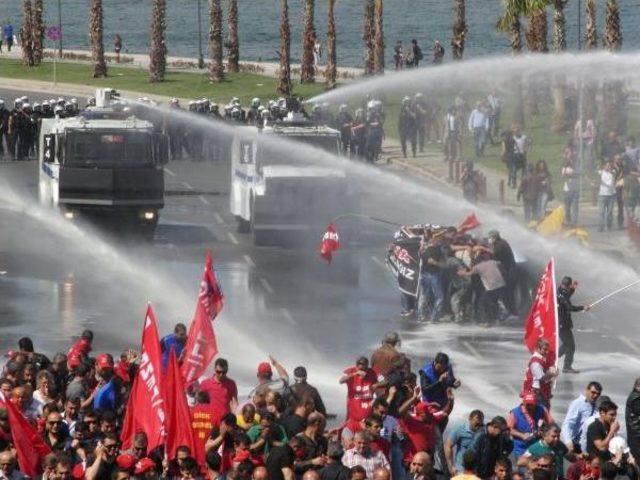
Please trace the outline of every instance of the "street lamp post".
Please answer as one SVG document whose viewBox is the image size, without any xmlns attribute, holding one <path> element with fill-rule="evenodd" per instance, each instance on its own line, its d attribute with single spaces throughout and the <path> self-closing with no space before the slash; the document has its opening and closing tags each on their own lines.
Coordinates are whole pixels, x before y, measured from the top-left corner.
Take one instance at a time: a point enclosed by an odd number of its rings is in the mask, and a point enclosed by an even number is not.
<svg viewBox="0 0 640 480">
<path fill-rule="evenodd" d="M 58 3 L 58 26 L 60 30 L 58 41 L 58 57 L 62 59 L 62 17 L 61 0 L 58 0 L 57 5 Z"/>
<path fill-rule="evenodd" d="M 197 0 L 197 11 L 198 33 L 198 68 L 204 68 L 204 64 L 202 44 L 202 38 L 201 15 L 201 0 Z"/>
<path fill-rule="evenodd" d="M 581 0 L 577 0 L 577 9 L 578 7 L 577 16 L 577 31 L 578 35 L 577 44 L 578 50 L 581 50 Z"/>
</svg>

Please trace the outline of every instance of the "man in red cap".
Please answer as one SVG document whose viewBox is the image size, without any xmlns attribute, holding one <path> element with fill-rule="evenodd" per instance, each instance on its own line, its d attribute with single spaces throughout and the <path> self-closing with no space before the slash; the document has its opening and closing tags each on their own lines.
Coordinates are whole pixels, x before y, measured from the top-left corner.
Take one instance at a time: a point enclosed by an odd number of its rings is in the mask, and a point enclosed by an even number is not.
<svg viewBox="0 0 640 480">
<path fill-rule="evenodd" d="M 258 386 L 248 395 L 251 400 L 255 394 L 266 394 L 269 390 L 283 394 L 289 385 L 289 376 L 286 370 L 271 354 L 269 357 L 270 362 L 262 362 L 258 365 L 257 372 Z M 272 365 L 278 375 L 278 379 L 273 379 L 273 374 Z"/>
<path fill-rule="evenodd" d="M 453 408 L 453 395 L 449 390 L 449 398 L 447 403 L 443 408 L 436 403 L 419 402 L 420 396 L 420 388 L 416 387 L 411 398 L 410 398 L 399 408 L 398 413 L 400 419 L 399 423 L 406 436 L 404 452 L 404 457 L 406 461 L 410 461 L 417 452 L 424 451 L 433 454 L 436 447 L 436 443 L 442 439 L 436 429 L 438 423 L 446 419 Z M 415 415 L 410 414 L 409 411 L 415 404 Z"/>
<path fill-rule="evenodd" d="M 130 454 L 126 453 L 121 453 L 123 454 L 118 455 L 116 459 L 116 465 L 120 468 L 126 470 L 131 474 L 133 474 L 137 461 L 136 457 Z"/>
<path fill-rule="evenodd" d="M 134 474 L 139 479 L 149 479 L 149 480 L 158 478 L 157 471 L 156 472 L 157 467 L 153 460 L 147 457 L 144 457 L 138 461 L 135 465 Z"/>
<path fill-rule="evenodd" d="M 522 403 L 511 410 L 508 415 L 507 420 L 507 424 L 514 442 L 514 447 L 513 451 L 515 458 L 519 458 L 526 450 L 527 448 L 538 440 L 539 431 L 542 424 L 551 424 L 553 420 L 548 410 L 542 404 L 538 404 L 536 396 L 533 392 L 528 392 L 522 398 Z"/>
</svg>

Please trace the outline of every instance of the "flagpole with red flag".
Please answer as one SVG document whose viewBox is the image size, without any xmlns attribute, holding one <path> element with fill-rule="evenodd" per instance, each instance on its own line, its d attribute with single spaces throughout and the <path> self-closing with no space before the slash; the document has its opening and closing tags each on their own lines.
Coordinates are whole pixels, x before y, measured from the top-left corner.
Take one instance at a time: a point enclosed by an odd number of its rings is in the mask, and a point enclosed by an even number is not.
<svg viewBox="0 0 640 480">
<path fill-rule="evenodd" d="M 161 350 L 156 318 L 152 306 L 148 304 L 142 335 L 140 365 L 134 380 L 127 405 L 121 436 L 123 450 L 130 448 L 136 433 L 145 432 L 148 438 L 148 451 L 152 450 L 165 442 L 166 434 L 166 411 L 164 387 L 161 374 Z"/>
<path fill-rule="evenodd" d="M 193 430 L 191 426 L 191 413 L 187 403 L 185 386 L 175 354 L 175 350 L 171 349 L 167 372 L 164 378 L 165 385 L 164 390 L 166 396 L 165 400 L 167 408 L 167 418 L 166 427 L 167 433 L 165 449 L 169 460 L 173 460 L 176 455 L 176 451 L 178 447 L 183 445 L 188 446 L 193 455 L 197 456 L 199 452 L 194 441 Z M 195 459 L 202 465 L 204 465 L 204 457 Z"/>
<path fill-rule="evenodd" d="M 21 472 L 30 477 L 34 478 L 42 472 L 42 461 L 44 457 L 52 452 L 50 448 L 44 441 L 37 431 L 29 422 L 15 404 L 10 399 L 6 399 L 4 395 L 0 392 L 0 403 L 6 408 L 12 437 L 12 442 L 15 448 L 19 466 Z"/>
<path fill-rule="evenodd" d="M 213 266 L 212 251 L 208 250 L 206 257 L 204 270 L 198 294 L 194 316 L 190 325 L 186 344 L 182 356 L 181 371 L 186 387 L 194 383 L 206 370 L 218 351 L 213 322 L 223 307 L 224 296 L 218 283 Z"/>
<path fill-rule="evenodd" d="M 557 365 L 559 350 L 559 334 L 557 304 L 556 286 L 554 268 L 554 260 L 552 257 L 546 267 L 538 283 L 535 296 L 530 310 L 525 323 L 525 331 L 524 342 L 530 352 L 533 353 L 537 342 L 540 338 L 544 338 L 550 343 L 549 359 L 549 364 Z"/>
</svg>

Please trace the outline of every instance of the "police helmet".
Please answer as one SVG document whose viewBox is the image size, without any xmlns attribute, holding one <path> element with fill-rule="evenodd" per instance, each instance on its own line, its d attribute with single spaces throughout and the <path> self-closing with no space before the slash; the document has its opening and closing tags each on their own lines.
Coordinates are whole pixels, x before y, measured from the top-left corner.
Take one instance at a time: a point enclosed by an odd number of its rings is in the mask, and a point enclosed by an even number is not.
<svg viewBox="0 0 640 480">
<path fill-rule="evenodd" d="M 58 105 L 63 106 L 66 102 L 64 98 L 60 97 L 57 100 Z"/>
<path fill-rule="evenodd" d="M 42 105 L 40 103 L 36 102 L 34 102 L 33 107 L 34 112 L 41 112 L 42 110 Z"/>
<path fill-rule="evenodd" d="M 62 114 L 64 111 L 63 107 L 59 106 L 61 105 L 56 105 L 54 109 L 54 113 L 57 115 L 58 114 Z"/>
<path fill-rule="evenodd" d="M 78 100 L 76 98 L 72 98 L 70 101 L 71 104 L 76 105 L 78 104 Z"/>
<path fill-rule="evenodd" d="M 16 98 L 15 100 L 14 98 L 14 108 L 17 109 L 21 108 L 23 102 L 22 101 L 20 98 Z"/>
<path fill-rule="evenodd" d="M 95 97 L 91 96 L 92 97 L 88 97 L 87 102 L 87 106 L 94 106 L 96 105 L 96 101 Z M 55 105 L 55 100 L 53 101 L 51 101 L 52 106 L 54 103 Z"/>
<path fill-rule="evenodd" d="M 261 103 L 260 98 L 256 97 L 254 97 L 251 102 L 252 109 L 253 108 L 257 108 L 259 107 Z"/>
<path fill-rule="evenodd" d="M 4 108 L 5 104 L 4 100 L 0 99 L 0 109 Z"/>
<path fill-rule="evenodd" d="M 211 111 L 217 111 L 215 112 L 219 111 L 219 105 L 216 103 L 212 103 L 210 107 L 211 109 Z"/>
<path fill-rule="evenodd" d="M 29 98 L 27 96 L 24 96 L 20 97 L 20 99 L 22 102 L 23 103 L 29 103 Z"/>
<path fill-rule="evenodd" d="M 31 105 L 27 102 L 26 102 L 22 104 L 22 109 L 25 110 L 29 110 L 31 109 Z"/>
<path fill-rule="evenodd" d="M 406 96 L 402 98 L 402 105 L 404 106 L 409 105 L 409 104 L 411 101 L 410 97 Z"/>
<path fill-rule="evenodd" d="M 240 99 L 237 97 L 233 97 L 231 101 L 231 105 L 236 106 L 240 106 L 241 104 Z"/>
</svg>

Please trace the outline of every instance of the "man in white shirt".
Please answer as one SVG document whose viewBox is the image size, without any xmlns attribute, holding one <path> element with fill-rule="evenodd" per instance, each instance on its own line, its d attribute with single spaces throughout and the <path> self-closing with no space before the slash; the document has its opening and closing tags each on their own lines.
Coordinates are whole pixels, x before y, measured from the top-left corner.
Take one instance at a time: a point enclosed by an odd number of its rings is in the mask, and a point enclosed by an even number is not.
<svg viewBox="0 0 640 480">
<path fill-rule="evenodd" d="M 598 229 L 599 233 L 605 230 L 610 231 L 612 230 L 613 209 L 616 197 L 615 177 L 615 173 L 613 170 L 612 162 L 608 160 L 599 172 L 600 184 L 598 193 L 600 221 Z"/>
<path fill-rule="evenodd" d="M 473 133 L 475 142 L 475 153 L 477 158 L 483 156 L 486 142 L 486 136 L 489 126 L 489 118 L 487 114 L 486 109 L 482 102 L 478 102 L 475 109 L 471 113 L 468 120 L 468 125 L 469 131 Z"/>
</svg>

